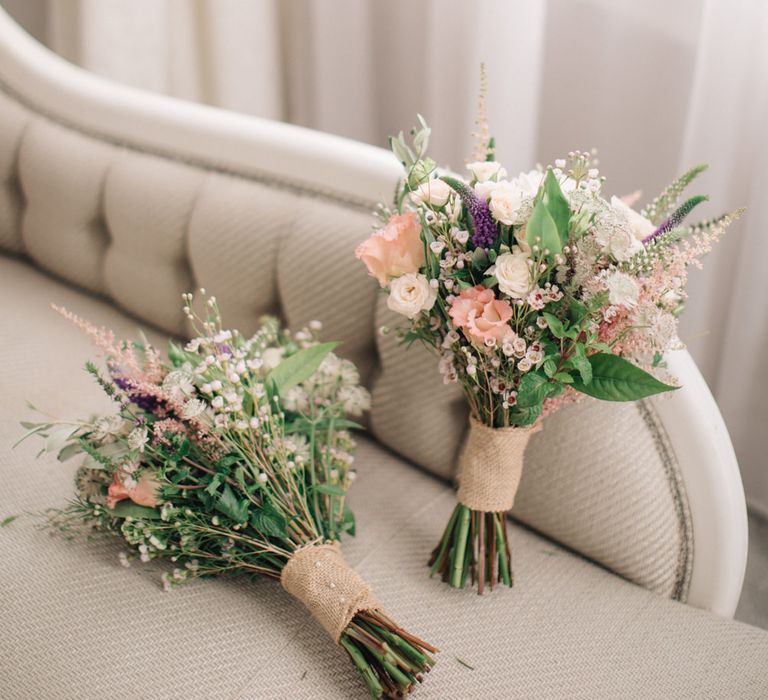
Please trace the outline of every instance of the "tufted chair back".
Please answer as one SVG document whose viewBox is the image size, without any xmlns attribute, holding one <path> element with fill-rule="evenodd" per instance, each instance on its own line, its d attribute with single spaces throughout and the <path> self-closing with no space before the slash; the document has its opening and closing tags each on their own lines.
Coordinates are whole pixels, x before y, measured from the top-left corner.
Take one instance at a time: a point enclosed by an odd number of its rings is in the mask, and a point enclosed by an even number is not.
<svg viewBox="0 0 768 700">
<path fill-rule="evenodd" d="M 264 313 L 278 314 L 293 328 L 321 318 L 326 338 L 341 340 L 341 352 L 356 362 L 373 393 L 372 434 L 385 445 L 441 478 L 450 479 L 466 423 L 466 408 L 455 387 L 443 387 L 434 359 L 424 348 L 399 348 L 392 336 L 378 333 L 379 326 L 397 323 L 385 307 L 377 286 L 354 257 L 354 247 L 369 234 L 375 202 L 391 195 L 399 170 L 394 158 L 380 150 L 296 128 L 245 118 L 115 86 L 80 72 L 31 42 L 0 13 L 0 253 L 25 257 L 43 269 L 134 314 L 140 320 L 178 337 L 186 334 L 180 294 L 203 285 L 219 299 L 229 324 L 248 334 Z M 546 421 L 545 428 L 531 443 L 515 514 L 521 521 L 625 577 L 664 596 L 686 601 L 693 583 L 694 603 L 717 607 L 705 583 L 695 583 L 694 523 L 686 489 L 685 466 L 671 436 L 671 408 L 662 403 L 649 401 L 619 406 L 591 402 L 565 409 Z M 683 363 L 698 392 L 700 379 L 688 359 Z"/>
</svg>

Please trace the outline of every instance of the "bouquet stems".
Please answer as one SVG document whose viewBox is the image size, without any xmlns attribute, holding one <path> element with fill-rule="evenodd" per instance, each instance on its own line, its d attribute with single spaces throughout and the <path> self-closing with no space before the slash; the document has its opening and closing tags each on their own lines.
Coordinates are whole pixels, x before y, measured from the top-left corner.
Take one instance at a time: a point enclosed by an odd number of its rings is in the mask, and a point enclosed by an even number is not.
<svg viewBox="0 0 768 700">
<path fill-rule="evenodd" d="M 429 563 L 431 576 L 439 573 L 443 581 L 455 588 L 464 588 L 468 579 L 472 585 L 477 584 L 478 594 L 483 594 L 487 583 L 492 591 L 497 582 L 510 587 L 513 583 L 510 552 L 506 524 L 506 512 L 486 512 L 474 510 L 459 502 L 453 512 L 437 547 L 433 550 Z"/>
<path fill-rule="evenodd" d="M 437 649 L 404 630 L 379 610 L 365 610 L 356 614 L 341 636 L 340 643 L 347 652 L 355 665 L 372 698 L 399 698 L 411 692 L 415 683 L 423 681 L 423 674 L 430 671 L 435 662 L 430 654 L 436 653 Z"/>
</svg>

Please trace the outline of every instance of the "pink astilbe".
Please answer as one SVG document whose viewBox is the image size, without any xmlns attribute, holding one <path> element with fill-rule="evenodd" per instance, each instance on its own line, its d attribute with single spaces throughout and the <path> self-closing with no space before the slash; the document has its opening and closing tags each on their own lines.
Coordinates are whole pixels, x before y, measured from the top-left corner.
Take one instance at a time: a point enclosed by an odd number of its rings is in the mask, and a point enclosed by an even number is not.
<svg viewBox="0 0 768 700">
<path fill-rule="evenodd" d="M 119 349 L 115 343 L 115 335 L 113 331 L 105 327 L 98 327 L 94 325 L 63 307 L 51 304 L 52 309 L 81 329 L 91 340 L 94 345 L 106 356 L 113 356 L 119 353 Z"/>
</svg>

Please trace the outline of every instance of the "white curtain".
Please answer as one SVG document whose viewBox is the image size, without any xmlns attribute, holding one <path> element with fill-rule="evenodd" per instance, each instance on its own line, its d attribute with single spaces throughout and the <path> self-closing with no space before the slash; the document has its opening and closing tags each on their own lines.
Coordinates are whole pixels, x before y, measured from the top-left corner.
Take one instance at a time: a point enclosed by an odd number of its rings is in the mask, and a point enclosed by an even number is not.
<svg viewBox="0 0 768 700">
<path fill-rule="evenodd" d="M 682 326 L 683 336 L 721 405 L 739 456 L 749 503 L 768 514 L 768 409 L 761 393 L 768 380 L 768 277 L 763 268 L 768 255 L 768 197 L 761 196 L 768 183 L 768 18 L 766 0 L 554 0 L 530 2 L 499 0 L 70 0 L 24 0 L 46 7 L 46 38 L 55 50 L 92 71 L 141 87 L 275 119 L 281 119 L 381 145 L 388 134 L 410 127 L 420 111 L 434 128 L 433 156 L 458 168 L 470 153 L 480 60 L 488 65 L 490 91 L 488 110 L 500 157 L 511 172 L 549 161 L 570 150 L 597 147 L 610 193 L 626 193 L 641 187 L 651 198 L 681 170 L 704 160 L 713 166 L 695 190 L 711 194 L 711 212 L 746 205 L 750 210 L 691 281 L 692 298 Z"/>
</svg>

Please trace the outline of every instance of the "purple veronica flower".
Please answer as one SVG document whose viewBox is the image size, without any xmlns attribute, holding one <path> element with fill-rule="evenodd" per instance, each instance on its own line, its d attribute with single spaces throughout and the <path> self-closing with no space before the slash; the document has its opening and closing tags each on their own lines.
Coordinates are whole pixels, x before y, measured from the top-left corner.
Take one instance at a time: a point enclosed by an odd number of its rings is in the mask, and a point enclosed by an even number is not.
<svg viewBox="0 0 768 700">
<path fill-rule="evenodd" d="M 147 412 L 152 413 L 159 407 L 159 402 L 155 397 L 133 393 L 131 383 L 123 378 L 119 377 L 113 376 L 113 381 L 119 388 L 127 393 L 130 402 Z"/>
<path fill-rule="evenodd" d="M 490 249 L 498 237 L 498 230 L 485 200 L 479 198 L 471 188 L 464 183 L 454 178 L 448 176 L 441 178 L 461 197 L 462 203 L 468 212 L 472 230 L 472 243 L 477 248 Z"/>
</svg>

